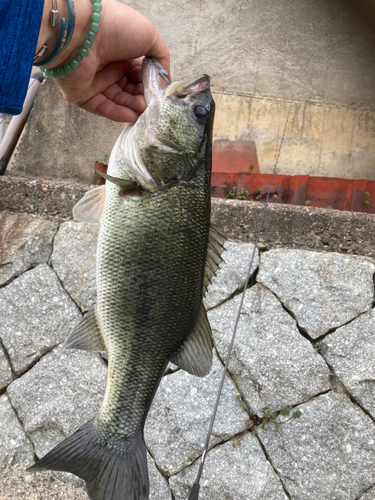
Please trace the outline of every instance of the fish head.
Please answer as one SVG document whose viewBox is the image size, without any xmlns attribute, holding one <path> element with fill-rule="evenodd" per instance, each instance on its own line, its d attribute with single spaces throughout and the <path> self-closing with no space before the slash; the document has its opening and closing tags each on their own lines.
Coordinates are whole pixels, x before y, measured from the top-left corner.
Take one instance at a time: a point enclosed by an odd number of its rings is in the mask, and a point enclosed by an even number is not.
<svg viewBox="0 0 375 500">
<path fill-rule="evenodd" d="M 208 75 L 202 75 L 190 82 L 171 82 L 167 73 L 156 59 L 148 57 L 143 61 L 142 78 L 147 109 L 138 120 L 133 130 L 135 141 L 144 169 L 152 180 L 146 187 L 151 191 L 156 191 L 175 184 L 180 181 L 189 181 L 196 176 L 197 172 L 211 167 L 210 161 L 213 123 L 215 105 L 210 90 L 210 79 Z"/>
</svg>

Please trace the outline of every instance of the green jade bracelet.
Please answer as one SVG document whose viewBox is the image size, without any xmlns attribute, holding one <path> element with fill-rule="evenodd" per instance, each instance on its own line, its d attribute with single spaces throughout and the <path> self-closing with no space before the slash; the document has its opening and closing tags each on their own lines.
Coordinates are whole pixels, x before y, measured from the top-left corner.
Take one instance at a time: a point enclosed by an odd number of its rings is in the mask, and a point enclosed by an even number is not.
<svg viewBox="0 0 375 500">
<path fill-rule="evenodd" d="M 83 42 L 83 44 L 78 53 L 76 57 L 72 59 L 69 63 L 64 66 L 57 68 L 40 68 L 44 73 L 47 77 L 51 77 L 58 78 L 63 77 L 67 74 L 72 73 L 74 69 L 78 68 L 81 60 L 88 55 L 88 52 L 92 45 L 92 41 L 96 38 L 96 34 L 99 30 L 99 23 L 101 19 L 100 13 L 102 9 L 101 0 L 91 0 L 93 4 L 93 13 L 91 17 L 92 21 L 90 25 L 90 30 L 87 34 L 87 38 Z"/>
</svg>

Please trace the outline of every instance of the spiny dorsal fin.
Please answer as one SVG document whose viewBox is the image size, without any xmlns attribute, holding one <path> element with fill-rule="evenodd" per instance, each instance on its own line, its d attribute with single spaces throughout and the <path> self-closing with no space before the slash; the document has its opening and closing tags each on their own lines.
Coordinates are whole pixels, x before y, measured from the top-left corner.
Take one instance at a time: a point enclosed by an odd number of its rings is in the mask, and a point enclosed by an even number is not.
<svg viewBox="0 0 375 500">
<path fill-rule="evenodd" d="M 105 184 L 94 188 L 86 192 L 83 198 L 74 206 L 73 210 L 73 214 L 74 220 L 81 222 L 100 222 L 101 217 L 104 209 L 105 195 Z"/>
<path fill-rule="evenodd" d="M 208 286 L 211 282 L 212 277 L 216 275 L 217 270 L 220 264 L 223 260 L 221 257 L 222 252 L 225 250 L 224 246 L 226 239 L 219 231 L 219 227 L 212 223 L 210 225 L 208 244 L 206 263 L 204 279 L 203 284 L 203 296 L 205 296 Z"/>
<path fill-rule="evenodd" d="M 207 318 L 207 314 L 204 306 L 202 302 L 194 329 L 179 350 L 171 356 L 170 361 L 189 373 L 197 376 L 202 377 L 208 374 L 212 365 L 212 348 L 213 346 L 210 326 Z"/>
<path fill-rule="evenodd" d="M 106 347 L 99 328 L 96 317 L 96 309 L 95 309 L 88 312 L 83 319 L 75 328 L 64 343 L 62 347 L 69 349 L 77 349 L 89 351 L 107 351 Z"/>
</svg>

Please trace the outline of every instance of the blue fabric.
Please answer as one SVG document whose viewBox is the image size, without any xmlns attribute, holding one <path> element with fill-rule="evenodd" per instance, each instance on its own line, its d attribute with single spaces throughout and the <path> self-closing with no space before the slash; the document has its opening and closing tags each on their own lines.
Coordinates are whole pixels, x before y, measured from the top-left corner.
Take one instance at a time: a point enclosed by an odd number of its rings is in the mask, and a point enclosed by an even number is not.
<svg viewBox="0 0 375 500">
<path fill-rule="evenodd" d="M 23 104 L 26 95 L 36 49 L 43 10 L 44 0 L 0 0 L 0 112 L 14 115 L 22 112 Z"/>
</svg>

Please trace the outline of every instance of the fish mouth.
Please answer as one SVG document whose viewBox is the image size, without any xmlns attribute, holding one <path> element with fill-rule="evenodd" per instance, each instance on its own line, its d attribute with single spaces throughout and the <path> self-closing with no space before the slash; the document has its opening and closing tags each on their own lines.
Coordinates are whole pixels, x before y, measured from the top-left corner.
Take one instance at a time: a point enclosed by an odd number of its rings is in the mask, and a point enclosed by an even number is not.
<svg viewBox="0 0 375 500">
<path fill-rule="evenodd" d="M 208 74 L 203 74 L 188 83 L 180 85 L 179 87 L 175 89 L 173 93 L 179 98 L 182 99 L 187 97 L 192 98 L 199 94 L 210 90 L 210 78 Z M 167 88 L 166 95 L 168 91 Z"/>
<path fill-rule="evenodd" d="M 162 99 L 162 98 L 167 87 L 172 83 L 167 72 L 156 58 L 152 57 L 144 57 L 142 64 L 142 81 L 144 88 L 144 96 L 148 107 L 153 100 Z"/>
<path fill-rule="evenodd" d="M 199 94 L 210 90 L 210 77 L 206 74 L 201 75 L 187 83 L 181 81 L 177 81 L 172 83 L 167 72 L 156 58 L 152 57 L 145 57 L 142 64 L 142 80 L 144 87 L 144 95 L 147 106 L 153 101 L 157 99 L 161 100 L 169 97 L 174 96 L 180 99 L 192 98 Z"/>
</svg>

